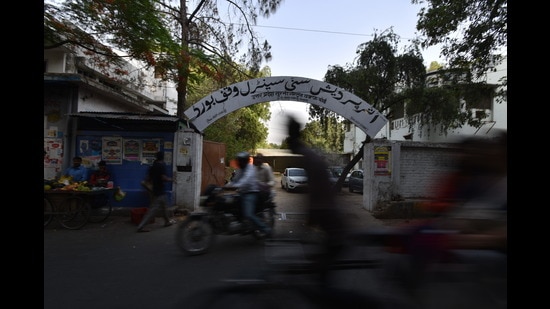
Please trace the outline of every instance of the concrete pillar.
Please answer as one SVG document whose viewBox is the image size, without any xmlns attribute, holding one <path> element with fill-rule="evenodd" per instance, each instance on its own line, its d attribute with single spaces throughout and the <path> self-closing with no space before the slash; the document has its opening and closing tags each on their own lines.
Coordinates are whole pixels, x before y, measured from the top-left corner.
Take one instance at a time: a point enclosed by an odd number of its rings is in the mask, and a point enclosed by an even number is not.
<svg viewBox="0 0 550 309">
<path fill-rule="evenodd" d="M 189 211 L 193 211 L 198 209 L 200 201 L 200 187 L 201 181 L 203 137 L 191 129 L 182 129 L 176 132 L 177 147 L 174 154 L 176 158 L 176 171 L 175 171 L 177 183 L 176 184 L 176 205 L 178 208 L 185 209 Z"/>
<path fill-rule="evenodd" d="M 375 167 L 374 152 L 374 143 L 367 143 L 364 148 L 363 157 L 364 175 L 363 182 L 364 180 L 363 199 L 363 207 L 369 211 L 373 211 L 374 207 L 376 203 L 378 192 L 374 174 Z"/>
</svg>

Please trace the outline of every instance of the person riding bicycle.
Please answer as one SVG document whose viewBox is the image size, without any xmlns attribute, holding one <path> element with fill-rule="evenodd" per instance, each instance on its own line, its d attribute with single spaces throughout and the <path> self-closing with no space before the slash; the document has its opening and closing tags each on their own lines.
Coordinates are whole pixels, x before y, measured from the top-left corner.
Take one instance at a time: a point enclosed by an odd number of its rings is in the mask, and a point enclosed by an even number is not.
<svg viewBox="0 0 550 309">
<path fill-rule="evenodd" d="M 255 167 L 250 162 L 250 154 L 247 152 L 239 152 L 236 156 L 236 160 L 239 168 L 231 181 L 223 187 L 226 188 L 239 190 L 243 216 L 252 222 L 259 230 L 262 236 L 271 237 L 271 228 L 269 227 L 254 214 L 260 191 Z"/>
</svg>

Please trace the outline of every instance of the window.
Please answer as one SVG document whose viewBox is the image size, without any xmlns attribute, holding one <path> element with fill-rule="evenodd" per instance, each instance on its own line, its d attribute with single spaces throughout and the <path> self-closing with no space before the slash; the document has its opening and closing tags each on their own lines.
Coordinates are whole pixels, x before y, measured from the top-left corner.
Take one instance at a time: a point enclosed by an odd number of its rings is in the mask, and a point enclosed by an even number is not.
<svg viewBox="0 0 550 309">
<path fill-rule="evenodd" d="M 471 85 L 468 89 L 464 94 L 464 99 L 466 103 L 466 107 L 469 109 L 492 109 L 492 104 L 494 96 L 495 91 L 495 87 L 490 85 Z"/>
</svg>

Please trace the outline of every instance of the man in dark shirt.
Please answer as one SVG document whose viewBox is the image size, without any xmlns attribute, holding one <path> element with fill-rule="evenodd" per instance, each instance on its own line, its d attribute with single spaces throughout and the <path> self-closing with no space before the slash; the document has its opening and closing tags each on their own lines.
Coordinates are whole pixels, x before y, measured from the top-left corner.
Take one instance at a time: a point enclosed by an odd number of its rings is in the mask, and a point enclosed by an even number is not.
<svg viewBox="0 0 550 309">
<path fill-rule="evenodd" d="M 172 178 L 168 177 L 166 171 L 166 166 L 164 162 L 164 152 L 160 151 L 156 153 L 156 159 L 148 171 L 148 180 L 152 183 L 151 202 L 149 209 L 144 216 L 141 222 L 139 223 L 137 231 L 140 232 L 148 232 L 151 230 L 143 228 L 156 214 L 159 209 L 162 209 L 165 222 L 164 226 L 166 227 L 173 224 L 169 217 L 167 207 L 168 201 L 166 193 L 164 189 L 164 182 L 173 182 Z"/>
</svg>

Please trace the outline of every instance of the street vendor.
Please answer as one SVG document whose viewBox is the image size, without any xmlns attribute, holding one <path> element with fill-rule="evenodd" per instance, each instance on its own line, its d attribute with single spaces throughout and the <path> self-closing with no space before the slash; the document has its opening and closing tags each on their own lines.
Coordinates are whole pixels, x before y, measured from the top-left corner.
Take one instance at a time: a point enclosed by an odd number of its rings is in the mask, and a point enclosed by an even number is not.
<svg viewBox="0 0 550 309">
<path fill-rule="evenodd" d="M 66 170 L 63 175 L 72 177 L 72 181 L 77 182 L 84 181 L 88 180 L 88 173 L 86 167 L 82 166 L 82 158 L 76 155 L 73 159 L 73 165 Z"/>
<path fill-rule="evenodd" d="M 106 187 L 108 182 L 110 179 L 110 173 L 107 169 L 106 163 L 104 160 L 100 160 L 98 164 L 98 170 L 94 171 L 90 177 L 90 179 L 89 183 L 94 186 L 102 187 Z"/>
</svg>

